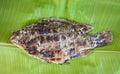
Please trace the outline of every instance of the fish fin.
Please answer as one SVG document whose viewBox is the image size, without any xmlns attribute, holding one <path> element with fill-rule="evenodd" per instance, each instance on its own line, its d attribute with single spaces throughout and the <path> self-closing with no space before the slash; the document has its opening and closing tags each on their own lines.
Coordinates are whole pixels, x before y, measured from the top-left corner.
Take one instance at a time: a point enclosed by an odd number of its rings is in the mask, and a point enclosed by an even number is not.
<svg viewBox="0 0 120 74">
<path fill-rule="evenodd" d="M 83 25 L 83 28 L 82 26 L 81 31 L 84 31 L 82 32 L 86 33 L 94 29 L 94 27 L 89 25 Z"/>
<path fill-rule="evenodd" d="M 80 56 L 85 57 L 91 53 L 92 53 L 93 50 L 92 49 L 88 49 L 86 50 L 82 50 L 84 51 L 80 52 Z"/>
<path fill-rule="evenodd" d="M 113 39 L 112 38 L 112 32 L 110 31 L 106 31 L 99 33 L 91 36 L 92 46 L 94 48 L 95 48 L 108 45 L 111 44 Z"/>
<path fill-rule="evenodd" d="M 58 18 L 50 18 L 46 19 L 43 20 L 47 20 L 48 22 L 48 20 L 52 22 L 52 21 L 56 22 L 54 21 L 64 23 L 68 25 L 68 24 L 76 26 L 81 32 L 86 33 L 94 29 L 94 27 L 86 24 L 81 24 L 77 22 L 66 19 Z"/>
</svg>

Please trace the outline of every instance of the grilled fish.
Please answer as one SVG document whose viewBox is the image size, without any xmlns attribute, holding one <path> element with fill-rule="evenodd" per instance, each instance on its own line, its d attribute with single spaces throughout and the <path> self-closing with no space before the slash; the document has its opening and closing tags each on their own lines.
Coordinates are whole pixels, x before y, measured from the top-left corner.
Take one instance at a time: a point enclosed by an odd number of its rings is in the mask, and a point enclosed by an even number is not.
<svg viewBox="0 0 120 74">
<path fill-rule="evenodd" d="M 110 31 L 104 31 L 100 33 L 93 35 L 86 35 L 87 33 L 88 32 L 94 29 L 94 27 L 84 24 L 82 24 L 72 21 L 64 19 L 56 18 L 47 18 L 49 19 L 44 19 L 24 28 L 21 30 L 20 30 L 13 32 L 12 37 L 11 35 L 10 41 L 17 46 L 24 50 L 30 55 L 36 58 L 46 62 L 51 63 L 62 64 L 71 59 L 81 56 L 85 56 L 89 54 L 92 50 L 94 48 L 95 48 L 108 45 L 112 43 L 112 32 Z"/>
</svg>

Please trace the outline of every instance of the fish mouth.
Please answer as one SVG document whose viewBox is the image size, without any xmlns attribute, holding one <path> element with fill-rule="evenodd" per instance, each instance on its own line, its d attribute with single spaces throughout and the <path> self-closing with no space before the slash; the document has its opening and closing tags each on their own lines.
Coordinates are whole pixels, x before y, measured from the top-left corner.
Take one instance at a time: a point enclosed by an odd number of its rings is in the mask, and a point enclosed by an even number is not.
<svg viewBox="0 0 120 74">
<path fill-rule="evenodd" d="M 9 41 L 13 43 L 14 41 L 14 40 L 13 36 L 11 36 L 9 40 L 11 40 Z"/>
<path fill-rule="evenodd" d="M 19 48 L 24 49 L 24 47 L 18 44 L 18 42 L 15 38 L 15 36 L 11 36 L 10 39 L 11 44 L 12 43 Z"/>
</svg>

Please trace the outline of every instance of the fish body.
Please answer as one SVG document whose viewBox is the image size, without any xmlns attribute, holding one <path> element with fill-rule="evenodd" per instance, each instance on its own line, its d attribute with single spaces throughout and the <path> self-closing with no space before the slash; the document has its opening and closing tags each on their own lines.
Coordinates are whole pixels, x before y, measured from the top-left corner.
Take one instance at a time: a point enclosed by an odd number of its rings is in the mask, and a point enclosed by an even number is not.
<svg viewBox="0 0 120 74">
<path fill-rule="evenodd" d="M 56 18 L 47 18 L 49 19 L 44 19 L 24 28 L 24 29 L 13 32 L 12 36 L 11 36 L 10 40 L 12 43 L 26 51 L 29 55 L 31 55 L 36 58 L 49 63 L 53 63 L 60 64 L 64 63 L 69 60 L 80 56 L 84 56 L 89 55 L 87 54 L 91 52 L 91 49 L 98 47 L 104 46 L 110 44 L 111 44 L 112 40 L 112 35 L 111 31 L 106 31 L 93 35 L 90 36 L 85 34 L 95 28 L 92 28 L 94 27 L 88 25 L 82 24 L 68 20 Z"/>
</svg>

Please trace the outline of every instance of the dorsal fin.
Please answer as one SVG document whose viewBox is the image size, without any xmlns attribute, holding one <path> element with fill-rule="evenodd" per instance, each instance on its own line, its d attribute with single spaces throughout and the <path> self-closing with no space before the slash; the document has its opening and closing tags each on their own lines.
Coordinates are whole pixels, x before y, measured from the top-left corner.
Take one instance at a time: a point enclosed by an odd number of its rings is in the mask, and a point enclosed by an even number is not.
<svg viewBox="0 0 120 74">
<path fill-rule="evenodd" d="M 78 29 L 79 27 L 79 30 L 85 33 L 86 33 L 94 29 L 94 27 L 86 24 L 80 24 L 80 23 L 68 20 L 59 18 L 47 18 L 49 19 L 45 19 L 43 20 L 47 21 L 51 22 L 49 21 L 54 22 L 59 22 L 65 24 L 69 26 L 69 25 L 73 25 L 77 27 Z"/>
</svg>

